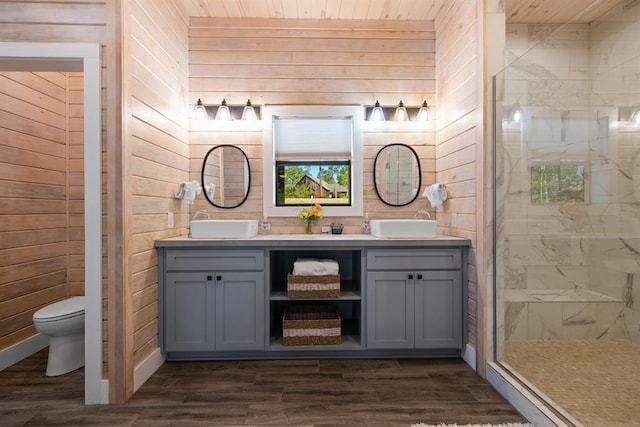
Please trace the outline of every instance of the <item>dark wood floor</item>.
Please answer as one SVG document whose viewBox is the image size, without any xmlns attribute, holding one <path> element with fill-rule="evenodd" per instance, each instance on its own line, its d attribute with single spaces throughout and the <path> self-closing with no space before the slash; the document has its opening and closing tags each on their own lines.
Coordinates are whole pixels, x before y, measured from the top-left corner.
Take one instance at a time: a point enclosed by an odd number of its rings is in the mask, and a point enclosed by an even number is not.
<svg viewBox="0 0 640 427">
<path fill-rule="evenodd" d="M 58 377 L 45 377 L 46 350 L 0 372 L 0 426 L 62 426 L 83 425 L 127 426 L 235 426 L 239 425 L 350 426 L 409 426 L 413 423 L 491 423 L 526 422 L 493 388 L 460 359 L 304 360 L 194 362 L 169 362 L 164 364 L 126 404 L 84 406 L 83 401 L 83 369 Z"/>
</svg>

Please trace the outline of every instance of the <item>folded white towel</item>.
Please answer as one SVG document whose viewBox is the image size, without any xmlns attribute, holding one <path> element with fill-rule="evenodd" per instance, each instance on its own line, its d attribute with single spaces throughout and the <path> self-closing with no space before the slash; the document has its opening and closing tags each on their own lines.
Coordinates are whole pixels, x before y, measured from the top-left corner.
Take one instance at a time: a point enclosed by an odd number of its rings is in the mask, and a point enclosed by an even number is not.
<svg viewBox="0 0 640 427">
<path fill-rule="evenodd" d="M 339 275 L 339 265 L 337 261 L 329 259 L 297 259 L 294 263 L 292 274 L 295 275 L 311 276 L 320 275 Z"/>
<path fill-rule="evenodd" d="M 183 201 L 188 204 L 193 204 L 197 195 L 201 193 L 202 189 L 200 184 L 197 180 L 193 180 L 193 181 L 185 183 L 184 190 L 184 194 Z"/>
<path fill-rule="evenodd" d="M 440 183 L 437 183 L 430 186 L 426 187 L 423 193 L 423 197 L 427 197 L 432 207 L 437 207 L 441 205 L 448 198 L 446 186 Z"/>
<path fill-rule="evenodd" d="M 193 180 L 193 181 L 181 183 L 176 191 L 175 196 L 176 198 L 181 199 L 188 204 L 193 204 L 197 195 L 201 193 L 202 189 L 201 185 L 197 180 Z"/>
</svg>

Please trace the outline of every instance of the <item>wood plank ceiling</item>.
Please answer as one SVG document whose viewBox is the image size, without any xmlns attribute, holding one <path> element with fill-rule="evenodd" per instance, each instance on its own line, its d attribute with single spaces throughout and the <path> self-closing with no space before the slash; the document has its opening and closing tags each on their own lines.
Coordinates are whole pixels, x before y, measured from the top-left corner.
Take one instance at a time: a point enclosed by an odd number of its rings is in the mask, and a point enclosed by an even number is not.
<svg viewBox="0 0 640 427">
<path fill-rule="evenodd" d="M 276 18 L 299 19 L 332 19 L 367 20 L 434 20 L 437 12 L 445 0 L 174 0 L 185 16 L 231 18 Z"/>
<path fill-rule="evenodd" d="M 440 7 L 446 0 L 173 0 L 184 16 L 228 18 L 264 18 L 382 20 L 434 20 Z M 570 22 L 579 23 L 589 23 L 618 5 L 636 3 L 638 0 L 504 0 L 508 23 L 541 23 L 558 24 Z"/>
<path fill-rule="evenodd" d="M 589 23 L 603 15 L 613 8 L 621 4 L 636 2 L 636 0 L 505 0 L 507 22 L 512 23 L 543 23 L 547 24 L 580 23 Z"/>
</svg>

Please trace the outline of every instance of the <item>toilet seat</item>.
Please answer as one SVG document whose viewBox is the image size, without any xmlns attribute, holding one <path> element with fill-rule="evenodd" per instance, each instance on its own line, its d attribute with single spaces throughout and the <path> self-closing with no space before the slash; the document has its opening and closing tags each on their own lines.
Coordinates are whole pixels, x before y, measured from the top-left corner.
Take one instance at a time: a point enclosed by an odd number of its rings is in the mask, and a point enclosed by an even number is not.
<svg viewBox="0 0 640 427">
<path fill-rule="evenodd" d="M 85 305 L 84 296 L 77 296 L 53 303 L 36 311 L 33 316 L 33 320 L 39 322 L 54 322 L 84 315 Z"/>
</svg>

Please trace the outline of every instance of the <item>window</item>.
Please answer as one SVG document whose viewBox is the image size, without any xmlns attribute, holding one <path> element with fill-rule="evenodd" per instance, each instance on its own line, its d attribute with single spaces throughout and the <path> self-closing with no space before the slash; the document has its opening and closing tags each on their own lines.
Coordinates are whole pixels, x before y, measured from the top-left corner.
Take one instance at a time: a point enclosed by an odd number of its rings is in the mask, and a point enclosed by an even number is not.
<svg viewBox="0 0 640 427">
<path fill-rule="evenodd" d="M 276 161 L 276 206 L 301 206 L 319 203 L 325 206 L 351 206 L 351 187 L 350 183 L 351 173 L 350 161 Z"/>
<path fill-rule="evenodd" d="M 295 216 L 301 207 L 319 203 L 325 207 L 325 216 L 362 216 L 362 187 L 361 126 L 363 111 L 360 106 L 302 106 L 270 107 L 266 106 L 264 110 L 265 129 L 264 134 L 264 210 L 266 215 L 275 216 Z"/>
<path fill-rule="evenodd" d="M 579 162 L 555 163 L 536 163 L 531 166 L 531 203 L 536 204 L 585 203 L 585 169 L 584 162 Z"/>
</svg>

